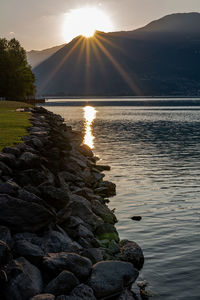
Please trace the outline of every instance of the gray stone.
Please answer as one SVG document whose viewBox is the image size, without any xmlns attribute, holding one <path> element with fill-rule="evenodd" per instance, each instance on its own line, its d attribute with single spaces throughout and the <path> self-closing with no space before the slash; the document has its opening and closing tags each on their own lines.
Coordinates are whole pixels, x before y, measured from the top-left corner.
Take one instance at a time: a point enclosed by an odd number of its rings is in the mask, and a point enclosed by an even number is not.
<svg viewBox="0 0 200 300">
<path fill-rule="evenodd" d="M 7 153 L 2 153 L 1 151 L 0 156 L 0 162 L 4 163 L 5 164 L 9 167 L 12 168 L 16 166 L 16 158 L 13 154 Z"/>
<path fill-rule="evenodd" d="M 10 180 L 2 184 L 0 184 L 0 194 L 7 194 L 11 196 L 17 196 L 19 187 L 16 183 Z"/>
<path fill-rule="evenodd" d="M 45 205 L 45 202 L 40 198 L 36 195 L 30 192 L 23 188 L 21 189 L 19 189 L 18 194 L 18 198 L 25 201 L 30 202 L 36 203 L 40 205 Z"/>
<path fill-rule="evenodd" d="M 90 260 L 77 254 L 73 253 L 68 253 L 62 252 L 60 253 L 49 253 L 47 257 L 46 255 L 43 260 L 43 264 L 46 270 L 54 274 L 58 274 L 60 272 L 64 270 L 67 270 L 74 273 L 79 280 L 84 280 L 88 278 L 90 274 L 91 270 L 92 264 Z"/>
<path fill-rule="evenodd" d="M 92 226 L 94 228 L 96 228 L 98 225 L 103 224 L 103 220 L 97 216 L 92 212 L 91 205 L 89 201 L 82 197 L 77 195 L 71 195 L 70 198 L 69 208 L 71 209 L 71 213 L 73 216 L 77 216 L 84 220 L 85 220 L 85 222 Z"/>
<path fill-rule="evenodd" d="M 17 147 L 4 147 L 2 151 L 2 152 L 12 154 L 17 157 L 19 157 L 21 153 L 20 149 Z"/>
<path fill-rule="evenodd" d="M 121 251 L 121 259 L 125 261 L 127 261 L 133 263 L 134 267 L 140 270 L 142 267 L 144 263 L 144 257 L 143 252 L 140 246 L 136 243 L 132 241 L 125 240 L 121 240 L 123 241 L 120 241 Z"/>
<path fill-rule="evenodd" d="M 54 279 L 48 283 L 48 284 L 45 288 L 45 292 L 48 293 L 55 294 L 53 295 L 57 296 L 70 293 L 73 288 L 79 284 L 79 283 L 78 279 L 74 276 L 74 274 L 68 271 L 63 271 Z"/>
<path fill-rule="evenodd" d="M 107 190 L 104 191 L 104 194 L 108 197 L 115 196 L 116 194 L 116 185 L 114 183 L 107 181 L 103 181 L 102 184 L 101 182 L 99 187 L 103 187 L 107 189 Z"/>
<path fill-rule="evenodd" d="M 3 292 L 4 298 L 6 300 L 27 300 L 36 295 L 41 293 L 43 288 L 43 283 L 41 274 L 38 268 L 28 262 L 25 258 L 22 257 L 12 261 L 7 267 L 6 272 L 8 279 L 7 283 L 4 286 Z"/>
<path fill-rule="evenodd" d="M 64 188 L 57 188 L 53 186 L 44 184 L 40 187 L 40 191 L 44 200 L 50 205 L 53 207 L 55 207 L 57 209 L 61 209 L 65 207 L 69 201 L 69 197 L 68 193 L 69 193 L 68 189 Z"/>
<path fill-rule="evenodd" d="M 0 240 L 0 268 L 7 264 L 8 264 L 8 263 L 12 258 L 11 251 L 7 244 L 4 242 Z"/>
<path fill-rule="evenodd" d="M 73 289 L 73 290 L 70 295 L 71 298 L 69 299 L 78 300 L 96 300 L 96 296 L 95 298 L 94 293 L 90 286 L 83 284 L 81 284 L 79 285 Z"/>
<path fill-rule="evenodd" d="M 104 204 L 101 203 L 97 200 L 93 200 L 92 203 L 92 209 L 95 214 L 102 218 L 105 222 L 106 223 L 115 224 L 117 221 L 117 219 L 113 212 Z"/>
<path fill-rule="evenodd" d="M 116 300 L 139 300 L 133 296 L 135 295 L 130 291 L 131 290 L 126 289 L 127 290 L 124 290 L 121 294 Z"/>
<path fill-rule="evenodd" d="M 24 169 L 36 168 L 40 166 L 41 160 L 40 162 L 40 157 L 37 155 L 30 152 L 25 152 L 20 156 L 19 161 L 19 166 Z"/>
<path fill-rule="evenodd" d="M 32 232 L 37 231 L 49 225 L 55 217 L 51 212 L 42 206 L 35 203 L 30 203 L 4 194 L 0 196 L 0 223 L 3 225 L 8 226 L 11 230 L 20 232 L 21 231 L 28 231 Z"/>
<path fill-rule="evenodd" d="M 122 292 L 124 288 L 129 286 L 136 280 L 138 276 L 138 272 L 131 263 L 116 261 L 106 261 L 104 262 L 100 262 L 93 266 L 92 272 L 91 276 L 89 280 L 89 284 L 93 290 L 96 297 L 101 298 L 113 296 L 113 297 L 118 295 Z"/>
<path fill-rule="evenodd" d="M 81 253 L 81 255 L 90 259 L 93 264 L 94 264 L 103 260 L 102 250 L 97 248 L 87 248 L 89 249 L 84 249 Z"/>
<path fill-rule="evenodd" d="M 21 240 L 17 239 L 14 245 L 14 251 L 17 256 L 22 256 L 24 257 L 32 263 L 34 264 L 38 264 L 41 262 L 44 255 L 44 252 L 39 246 L 32 243 L 26 240 Z"/>
<path fill-rule="evenodd" d="M 31 300 L 55 300 L 56 299 L 54 295 L 45 293 L 46 294 L 40 294 L 35 296 L 30 299 Z"/>
</svg>

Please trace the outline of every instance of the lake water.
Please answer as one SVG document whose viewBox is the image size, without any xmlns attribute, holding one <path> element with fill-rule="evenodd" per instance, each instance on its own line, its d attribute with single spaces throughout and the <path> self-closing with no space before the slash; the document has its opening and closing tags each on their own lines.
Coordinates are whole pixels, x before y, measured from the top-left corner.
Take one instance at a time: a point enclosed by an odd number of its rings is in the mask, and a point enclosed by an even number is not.
<svg viewBox="0 0 200 300">
<path fill-rule="evenodd" d="M 96 119 L 90 124 L 94 140 L 94 152 L 102 159 L 101 163 L 108 164 L 113 168 L 106 175 L 106 179 L 117 183 L 117 196 L 111 199 L 110 208 L 116 208 L 116 214 L 119 221 L 116 226 L 121 239 L 127 239 L 136 241 L 142 247 L 145 257 L 144 267 L 140 274 L 140 279 L 149 281 L 148 289 L 155 295 L 152 299 L 167 300 L 200 300 L 200 294 L 200 166 L 200 109 L 196 108 L 145 107 L 119 106 L 102 107 L 96 107 Z M 72 125 L 74 129 L 84 129 L 84 112 L 83 107 L 56 106 L 53 102 L 47 108 L 52 111 L 63 116 L 68 124 Z M 142 220 L 138 222 L 130 220 L 132 216 L 141 216 Z"/>
</svg>

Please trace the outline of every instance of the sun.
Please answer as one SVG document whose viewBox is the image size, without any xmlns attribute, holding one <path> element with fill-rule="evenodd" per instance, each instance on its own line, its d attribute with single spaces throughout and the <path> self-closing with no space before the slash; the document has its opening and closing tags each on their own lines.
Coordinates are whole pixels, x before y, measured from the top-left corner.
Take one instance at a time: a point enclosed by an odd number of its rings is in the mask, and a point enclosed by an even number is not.
<svg viewBox="0 0 200 300">
<path fill-rule="evenodd" d="M 113 25 L 109 16 L 100 9 L 97 7 L 84 7 L 82 8 L 74 9 L 65 15 L 64 26 L 64 38 L 66 42 L 68 42 L 77 36 L 81 35 L 87 38 L 89 38 L 93 36 L 96 30 L 102 31 L 104 32 L 108 32 L 113 30 Z"/>
</svg>

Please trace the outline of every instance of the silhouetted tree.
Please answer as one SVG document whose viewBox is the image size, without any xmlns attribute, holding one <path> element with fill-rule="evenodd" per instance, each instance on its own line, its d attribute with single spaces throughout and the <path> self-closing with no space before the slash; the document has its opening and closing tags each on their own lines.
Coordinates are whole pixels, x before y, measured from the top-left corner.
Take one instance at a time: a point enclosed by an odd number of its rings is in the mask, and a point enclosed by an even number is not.
<svg viewBox="0 0 200 300">
<path fill-rule="evenodd" d="M 12 39 L 9 41 L 5 39 L 0 39 L 0 97 L 4 97 L 11 100 L 24 100 L 31 96 L 35 95 L 35 87 L 34 83 L 35 79 L 33 72 L 32 74 L 31 66 L 28 65 L 25 50 L 21 47 L 20 43 L 16 39 Z"/>
</svg>

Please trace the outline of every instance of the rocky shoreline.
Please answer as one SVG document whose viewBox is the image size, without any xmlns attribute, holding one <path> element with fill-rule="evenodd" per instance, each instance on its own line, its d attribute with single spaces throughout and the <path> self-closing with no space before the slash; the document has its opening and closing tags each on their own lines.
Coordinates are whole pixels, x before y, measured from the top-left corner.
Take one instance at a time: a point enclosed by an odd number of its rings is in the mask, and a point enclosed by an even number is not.
<svg viewBox="0 0 200 300">
<path fill-rule="evenodd" d="M 71 127 L 66 125 L 61 117 L 50 112 L 42 107 L 31 109 L 31 115 L 30 119 L 32 126 L 29 130 L 30 135 L 23 138 L 23 143 L 14 147 L 5 147 L 0 154 L 0 300 L 80 300 L 111 299 L 124 300 L 139 299 L 131 290 L 131 286 L 135 281 L 144 262 L 144 258 L 141 248 L 134 242 L 126 240 L 121 241 L 114 225 L 117 221 L 116 217 L 106 204 L 109 202 L 108 197 L 115 196 L 115 184 L 104 180 L 103 170 L 109 170 L 108 166 L 97 165 L 97 159 L 87 145 L 82 145 L 83 135 L 79 132 L 73 131 Z"/>
</svg>

